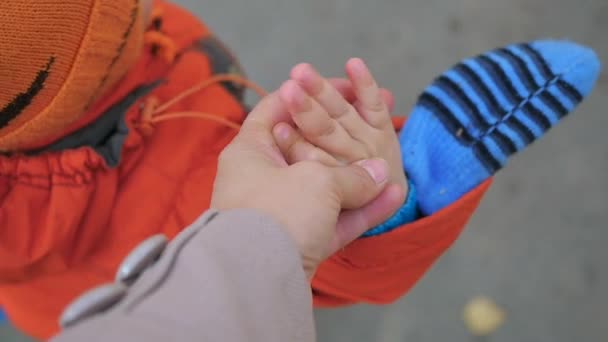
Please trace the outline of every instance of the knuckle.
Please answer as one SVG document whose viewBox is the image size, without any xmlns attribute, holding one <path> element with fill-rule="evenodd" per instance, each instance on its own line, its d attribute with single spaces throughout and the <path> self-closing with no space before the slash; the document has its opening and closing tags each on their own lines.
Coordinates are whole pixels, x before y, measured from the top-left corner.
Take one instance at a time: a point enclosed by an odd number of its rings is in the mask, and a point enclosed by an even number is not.
<svg viewBox="0 0 608 342">
<path fill-rule="evenodd" d="M 321 154 L 317 149 L 311 148 L 305 154 L 305 156 L 306 160 L 313 161 L 317 161 L 321 162 L 323 158 L 322 158 Z"/>
<path fill-rule="evenodd" d="M 358 159 L 356 160 L 362 160 L 370 158 L 376 156 L 376 149 L 373 143 L 363 143 L 365 144 L 360 144 L 360 146 L 358 149 Z"/>
<path fill-rule="evenodd" d="M 322 172 L 322 167 L 318 163 L 311 161 L 304 161 L 300 163 L 295 165 L 300 169 L 298 169 L 302 174 L 311 175 L 315 175 Z"/>
<path fill-rule="evenodd" d="M 367 108 L 372 111 L 377 112 L 382 112 L 386 111 L 386 106 L 384 102 L 381 98 L 380 96 L 376 96 L 367 104 Z"/>
<path fill-rule="evenodd" d="M 330 168 L 326 167 L 319 163 L 312 161 L 302 163 L 303 172 L 304 172 L 308 175 L 314 184 L 320 187 L 326 187 L 330 185 L 334 182 L 334 177 L 332 172 Z M 311 175 L 314 177 L 310 177 Z"/>
<path fill-rule="evenodd" d="M 375 183 L 367 171 L 364 170 L 362 166 L 358 166 L 354 168 L 354 172 L 357 176 L 357 178 L 361 181 L 356 184 L 362 188 L 367 188 L 370 186 L 375 186 Z"/>
<path fill-rule="evenodd" d="M 336 119 L 340 119 L 340 118 L 348 116 L 352 111 L 353 110 L 352 106 L 348 105 L 349 104 L 345 104 L 342 106 L 333 113 L 332 112 L 332 117 Z"/>
<path fill-rule="evenodd" d="M 298 146 L 297 141 L 293 141 L 288 144 L 284 146 L 280 147 L 281 152 L 289 159 L 293 162 L 299 161 L 297 159 L 297 152 Z"/>
<path fill-rule="evenodd" d="M 314 129 L 313 135 L 318 136 L 318 137 L 329 136 L 335 133 L 337 127 L 334 120 L 329 120 L 321 124 L 317 125 Z"/>
</svg>

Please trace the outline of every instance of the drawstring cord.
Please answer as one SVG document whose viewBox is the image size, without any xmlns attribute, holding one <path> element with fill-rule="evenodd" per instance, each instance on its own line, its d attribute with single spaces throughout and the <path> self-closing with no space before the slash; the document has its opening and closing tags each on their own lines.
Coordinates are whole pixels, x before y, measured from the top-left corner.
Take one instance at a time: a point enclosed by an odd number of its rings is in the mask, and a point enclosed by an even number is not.
<svg viewBox="0 0 608 342">
<path fill-rule="evenodd" d="M 255 83 L 241 76 L 233 74 L 218 74 L 202 82 L 183 91 L 167 102 L 160 104 L 158 99 L 153 96 L 148 97 L 144 102 L 139 127 L 144 135 L 148 135 L 152 134 L 155 124 L 170 120 L 184 118 L 193 118 L 215 122 L 238 131 L 241 127 L 240 123 L 234 122 L 215 114 L 195 111 L 187 111 L 167 112 L 171 107 L 188 97 L 195 95 L 214 85 L 225 82 L 230 82 L 252 90 L 257 93 L 258 96 L 263 97 L 267 95 L 267 91 Z M 152 47 L 154 52 L 165 61 L 169 64 L 173 62 L 177 53 L 177 49 L 172 39 L 160 31 L 162 10 L 157 7 L 152 14 L 152 22 L 155 23 L 151 29 L 145 33 L 144 40 L 146 45 Z"/>
<path fill-rule="evenodd" d="M 149 30 L 144 35 L 144 44 L 147 46 L 151 46 L 155 54 L 159 54 L 162 59 L 168 64 L 174 63 L 173 62 L 177 53 L 177 49 L 172 39 L 161 32 L 157 31 Z"/>
<path fill-rule="evenodd" d="M 167 112 L 170 107 L 178 103 L 186 98 L 202 91 L 211 86 L 219 83 L 228 81 L 253 90 L 261 97 L 264 97 L 267 93 L 263 88 L 251 81 L 240 76 L 228 74 L 218 74 L 182 92 L 170 100 L 160 105 L 158 99 L 152 96 L 145 100 L 143 107 L 140 126 L 144 134 L 149 135 L 153 130 L 154 124 L 174 119 L 185 118 L 195 118 L 215 122 L 238 131 L 241 126 L 239 123 L 234 122 L 215 114 L 195 111 L 189 111 Z"/>
</svg>

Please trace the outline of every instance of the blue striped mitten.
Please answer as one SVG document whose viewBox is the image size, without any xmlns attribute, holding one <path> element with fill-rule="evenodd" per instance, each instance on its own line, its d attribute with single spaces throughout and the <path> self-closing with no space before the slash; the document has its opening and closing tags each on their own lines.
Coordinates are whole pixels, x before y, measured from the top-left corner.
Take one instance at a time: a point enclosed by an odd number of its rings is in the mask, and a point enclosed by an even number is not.
<svg viewBox="0 0 608 342">
<path fill-rule="evenodd" d="M 546 40 L 513 45 L 491 51 L 458 64 L 435 80 L 420 97 L 400 136 L 404 166 L 410 180 L 416 189 L 418 206 L 423 214 L 430 215 L 449 205 L 477 186 L 504 167 L 509 157 L 521 151 L 543 135 L 576 107 L 591 91 L 599 75 L 600 63 L 595 53 L 590 49 L 571 42 Z"/>
</svg>

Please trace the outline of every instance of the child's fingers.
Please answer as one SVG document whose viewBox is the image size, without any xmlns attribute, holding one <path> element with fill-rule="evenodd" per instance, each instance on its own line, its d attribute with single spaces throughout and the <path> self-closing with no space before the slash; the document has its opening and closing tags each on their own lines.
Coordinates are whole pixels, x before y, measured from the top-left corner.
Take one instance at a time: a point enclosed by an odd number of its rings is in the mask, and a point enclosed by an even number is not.
<svg viewBox="0 0 608 342">
<path fill-rule="evenodd" d="M 370 125 L 376 128 L 384 129 L 390 122 L 390 114 L 382 96 L 381 92 L 376 82 L 371 73 L 363 61 L 357 58 L 353 58 L 346 63 L 346 71 L 353 84 L 359 102 L 362 110 L 360 113 Z"/>
<path fill-rule="evenodd" d="M 332 118 L 338 121 L 353 138 L 357 140 L 369 132 L 369 126 L 350 103 L 349 103 L 335 87 L 323 77 L 309 64 L 301 64 L 293 68 L 291 75 L 292 79 L 299 83 L 306 92 L 319 103 Z"/>
<path fill-rule="evenodd" d="M 347 79 L 341 78 L 331 78 L 327 81 L 342 95 L 347 102 L 353 104 L 357 101 L 357 97 L 351 81 Z M 380 89 L 381 96 L 383 100 L 391 113 L 394 109 L 394 105 L 395 105 L 393 93 L 389 90 L 385 88 Z"/>
<path fill-rule="evenodd" d="M 335 120 L 331 118 L 325 109 L 312 98 L 299 86 L 297 82 L 291 80 L 284 83 L 279 90 L 279 95 L 288 108 L 293 120 L 296 124 L 305 138 L 312 143 L 324 150 L 338 159 L 342 159 L 348 161 L 358 160 L 367 155 L 363 146 L 351 137 L 347 131 Z"/>
<path fill-rule="evenodd" d="M 294 81 L 291 80 L 284 83 L 279 90 L 279 95 L 286 105 L 294 121 L 305 134 L 314 136 L 338 134 L 338 125 L 329 115 L 325 110 L 321 109 L 317 102 L 313 99 Z"/>
<path fill-rule="evenodd" d="M 351 81 L 345 78 L 329 78 L 328 81 L 348 103 L 353 103 L 357 100 L 355 92 L 353 87 Z"/>
<path fill-rule="evenodd" d="M 388 109 L 389 113 L 393 113 L 395 106 L 394 96 L 392 92 L 387 89 L 381 87 L 380 91 L 380 95 Z"/>
<path fill-rule="evenodd" d="M 281 153 L 289 165 L 303 161 L 317 161 L 329 166 L 338 166 L 339 162 L 329 154 L 313 145 L 307 141 L 290 125 L 286 123 L 278 123 L 273 130 L 273 135 Z"/>
</svg>

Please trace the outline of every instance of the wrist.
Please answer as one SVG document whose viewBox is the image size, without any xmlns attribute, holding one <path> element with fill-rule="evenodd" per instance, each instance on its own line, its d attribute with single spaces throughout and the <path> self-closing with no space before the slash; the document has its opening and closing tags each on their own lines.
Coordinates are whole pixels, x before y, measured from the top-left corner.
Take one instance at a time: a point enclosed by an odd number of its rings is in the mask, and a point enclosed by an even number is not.
<svg viewBox="0 0 608 342">
<path fill-rule="evenodd" d="M 364 237 L 370 237 L 389 232 L 405 224 L 415 221 L 420 216 L 417 204 L 417 195 L 415 187 L 413 186 L 411 182 L 407 182 L 406 191 L 406 198 L 404 204 L 387 220 L 383 223 L 371 229 L 361 236 Z"/>
</svg>

